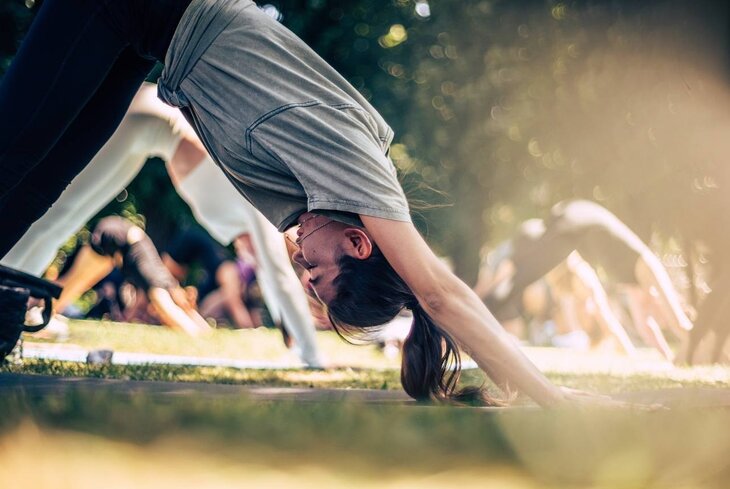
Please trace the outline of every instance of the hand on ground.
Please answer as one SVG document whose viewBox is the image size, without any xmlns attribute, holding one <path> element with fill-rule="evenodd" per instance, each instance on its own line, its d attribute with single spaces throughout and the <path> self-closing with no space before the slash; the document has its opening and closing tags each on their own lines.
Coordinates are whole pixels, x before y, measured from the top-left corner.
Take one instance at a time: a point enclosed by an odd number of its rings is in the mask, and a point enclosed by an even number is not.
<svg viewBox="0 0 730 489">
<path fill-rule="evenodd" d="M 623 408 L 645 410 L 653 410 L 666 409 L 666 407 L 659 404 L 642 404 L 623 401 L 615 399 L 607 395 L 589 392 L 562 386 L 560 388 L 563 393 L 566 406 L 594 407 Z"/>
</svg>

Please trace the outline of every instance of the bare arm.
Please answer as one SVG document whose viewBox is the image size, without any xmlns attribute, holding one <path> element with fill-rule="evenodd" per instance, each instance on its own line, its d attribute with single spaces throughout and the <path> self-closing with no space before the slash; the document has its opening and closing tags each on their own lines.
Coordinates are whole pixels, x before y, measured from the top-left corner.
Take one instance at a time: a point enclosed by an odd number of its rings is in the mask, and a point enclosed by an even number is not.
<svg viewBox="0 0 730 489">
<path fill-rule="evenodd" d="M 243 292 L 245 292 L 245 286 L 241 283 L 235 263 L 231 261 L 226 261 L 216 270 L 216 278 L 219 285 L 219 290 L 224 302 L 224 306 L 227 310 L 236 327 L 240 329 L 257 327 L 251 315 L 243 300 Z"/>
<path fill-rule="evenodd" d="M 167 290 L 157 287 L 149 289 L 148 296 L 150 301 L 155 308 L 164 324 L 172 329 L 184 332 L 191 336 L 198 336 L 209 331 L 210 329 L 202 318 L 198 319 L 200 315 L 192 315 L 191 312 L 187 312 L 179 306 Z"/>
<path fill-rule="evenodd" d="M 197 138 L 187 137 L 183 137 L 180 142 L 173 156 L 167 163 L 166 167 L 173 183 L 177 188 L 181 181 L 185 179 L 201 162 L 208 154 L 202 144 Z"/>
<path fill-rule="evenodd" d="M 361 216 L 363 223 L 391 265 L 410 287 L 425 310 L 440 327 L 455 338 L 485 372 L 503 389 L 513 386 L 544 406 L 551 405 L 566 399 L 565 393 L 542 375 L 503 329 L 474 292 L 444 266 L 431 250 L 412 224 L 365 216 Z"/>
</svg>

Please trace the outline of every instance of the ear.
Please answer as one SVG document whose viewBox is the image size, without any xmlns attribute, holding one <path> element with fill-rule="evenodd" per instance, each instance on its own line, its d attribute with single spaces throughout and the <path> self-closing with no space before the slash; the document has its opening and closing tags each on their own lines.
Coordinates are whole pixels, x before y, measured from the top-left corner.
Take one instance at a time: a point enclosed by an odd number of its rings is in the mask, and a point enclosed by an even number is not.
<svg viewBox="0 0 730 489">
<path fill-rule="evenodd" d="M 349 227 L 344 230 L 346 241 L 346 247 L 350 255 L 358 259 L 363 260 L 369 258 L 373 249 L 373 243 L 366 231 L 360 228 Z"/>
</svg>

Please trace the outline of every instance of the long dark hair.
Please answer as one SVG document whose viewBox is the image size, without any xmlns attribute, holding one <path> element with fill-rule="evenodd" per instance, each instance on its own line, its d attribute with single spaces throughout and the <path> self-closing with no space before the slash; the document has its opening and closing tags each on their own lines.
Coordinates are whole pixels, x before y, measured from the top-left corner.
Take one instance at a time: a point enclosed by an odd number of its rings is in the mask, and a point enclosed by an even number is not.
<svg viewBox="0 0 730 489">
<path fill-rule="evenodd" d="M 337 291 L 336 296 L 328 305 L 328 313 L 337 333 L 347 341 L 367 341 L 389 321 L 405 308 L 413 312 L 413 322 L 410 333 L 403 344 L 401 379 L 404 390 L 413 398 L 419 400 L 452 400 L 471 404 L 488 405 L 501 405 L 498 401 L 489 397 L 484 389 L 479 387 L 468 387 L 460 390 L 456 389 L 461 369 L 461 359 L 458 347 L 453 339 L 436 324 L 421 306 L 408 286 L 390 265 L 377 247 L 373 247 L 370 258 L 362 260 L 346 255 L 341 256 L 338 261 L 340 272 L 333 283 Z"/>
</svg>

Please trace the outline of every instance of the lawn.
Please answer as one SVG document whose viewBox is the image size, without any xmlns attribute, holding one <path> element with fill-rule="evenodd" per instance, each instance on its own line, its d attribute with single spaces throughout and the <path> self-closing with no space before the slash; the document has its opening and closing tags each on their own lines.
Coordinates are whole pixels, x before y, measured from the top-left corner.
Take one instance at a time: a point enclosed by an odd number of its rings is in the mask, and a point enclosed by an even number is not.
<svg viewBox="0 0 730 489">
<path fill-rule="evenodd" d="M 342 388 L 399 389 L 397 360 L 386 359 L 376 348 L 347 346 L 330 333 L 318 333 L 319 342 L 336 368 L 319 371 L 299 369 L 269 370 L 179 366 L 90 366 L 68 362 L 32 360 L 2 368 L 6 374 L 47 374 L 71 378 L 63 389 L 51 392 L 26 388 L 5 388 L 0 396 L 0 486 L 18 488 L 57 487 L 181 488 L 194 487 L 444 487 L 467 486 L 508 488 L 567 487 L 654 487 L 721 488 L 730 484 L 730 413 L 725 407 L 692 407 L 690 403 L 670 410 L 614 409 L 576 409 L 540 410 L 519 400 L 516 408 L 496 411 L 463 407 L 394 402 L 259 400 L 246 396 L 218 395 L 195 384 L 182 394 L 161 394 L 145 382 L 131 384 L 148 387 L 121 391 L 117 384 L 85 384 L 79 377 L 235 384 L 307 389 Z M 646 392 L 686 393 L 685 399 L 696 402 L 698 398 L 723 399 L 728 385 L 728 368 L 673 368 L 647 353 L 635 362 L 607 355 L 536 349 L 527 351 L 555 383 L 646 400 Z M 276 331 L 219 332 L 196 343 L 160 328 L 74 321 L 66 348 L 99 348 L 192 356 L 220 355 L 227 358 L 280 359 L 287 354 Z M 485 379 L 477 370 L 468 370 L 466 380 L 480 383 Z"/>
</svg>

